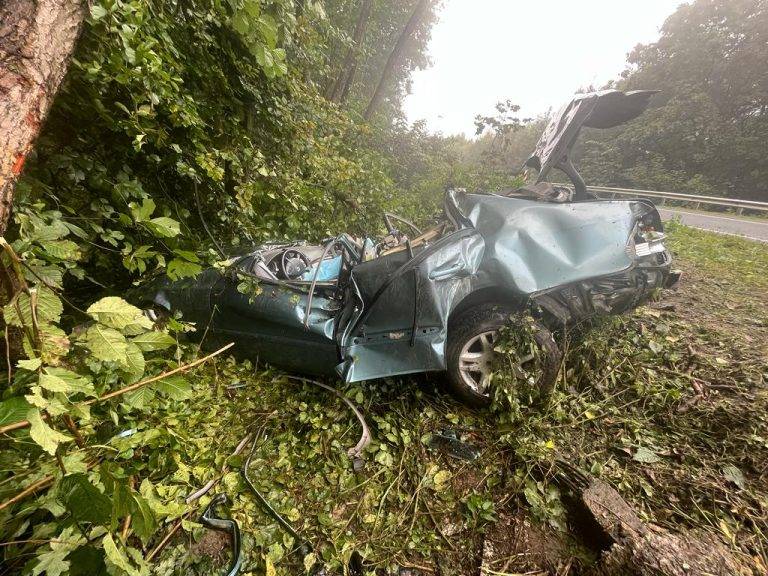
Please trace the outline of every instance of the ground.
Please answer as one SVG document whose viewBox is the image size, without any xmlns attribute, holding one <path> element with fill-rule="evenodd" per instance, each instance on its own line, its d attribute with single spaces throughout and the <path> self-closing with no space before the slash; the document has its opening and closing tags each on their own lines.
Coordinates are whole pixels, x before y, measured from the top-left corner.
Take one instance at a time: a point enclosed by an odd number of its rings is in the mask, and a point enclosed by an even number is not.
<svg viewBox="0 0 768 576">
<path fill-rule="evenodd" d="M 591 573 L 605 545 L 570 513 L 570 492 L 557 473 L 562 461 L 615 487 L 644 520 L 672 530 L 697 529 L 712 535 L 739 555 L 758 575 L 768 572 L 768 326 L 768 248 L 736 237 L 714 235 L 672 224 L 671 246 L 684 276 L 678 288 L 664 292 L 657 301 L 623 317 L 602 321 L 559 336 L 566 353 L 557 391 L 548 407 L 538 410 L 522 402 L 489 412 L 470 412 L 439 391 L 439 377 L 391 379 L 344 387 L 344 393 L 361 407 L 373 435 L 362 471 L 355 472 L 345 451 L 359 440 L 358 422 L 339 398 L 310 384 L 291 381 L 281 373 L 228 359 L 216 362 L 194 375 L 197 394 L 181 413 L 155 410 L 121 448 L 127 458 L 144 444 L 161 447 L 152 478 L 159 499 L 178 502 L 211 479 L 222 479 L 200 503 L 222 490 L 234 500 L 230 512 L 243 529 L 244 573 L 295 574 L 325 564 L 329 573 L 426 574 L 549 574 L 561 576 Z M 228 562 L 228 551 L 195 522 L 200 512 L 191 512 L 154 564 L 154 574 L 210 573 L 211 562 L 220 567 Z M 299 552 L 296 543 L 263 509 L 240 476 L 251 444 L 239 455 L 229 456 L 248 433 L 256 444 L 249 472 L 257 488 L 312 547 Z"/>
</svg>

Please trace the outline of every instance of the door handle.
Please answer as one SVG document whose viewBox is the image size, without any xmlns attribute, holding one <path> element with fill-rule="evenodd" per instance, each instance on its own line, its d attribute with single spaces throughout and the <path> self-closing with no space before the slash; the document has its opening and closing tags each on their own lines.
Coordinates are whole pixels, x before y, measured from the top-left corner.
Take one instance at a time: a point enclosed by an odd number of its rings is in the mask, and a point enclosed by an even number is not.
<svg viewBox="0 0 768 576">
<path fill-rule="evenodd" d="M 457 276 L 466 270 L 465 263 L 462 261 L 449 267 L 432 270 L 429 274 L 429 280 L 445 280 Z"/>
</svg>

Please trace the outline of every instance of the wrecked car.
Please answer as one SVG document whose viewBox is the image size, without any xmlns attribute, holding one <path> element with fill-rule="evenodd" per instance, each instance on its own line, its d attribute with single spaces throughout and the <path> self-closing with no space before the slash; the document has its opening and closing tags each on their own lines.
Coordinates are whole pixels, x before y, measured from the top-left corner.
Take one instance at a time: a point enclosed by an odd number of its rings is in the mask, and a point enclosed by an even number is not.
<svg viewBox="0 0 768 576">
<path fill-rule="evenodd" d="M 600 200 L 591 196 L 571 160 L 571 151 L 582 127 L 609 128 L 639 116 L 647 106 L 653 91 L 609 91 L 579 95 L 551 119 L 526 166 L 538 172 L 533 185 L 496 193 L 471 194 L 459 189 L 446 192 L 442 220 L 426 230 L 392 214 L 383 215 L 387 233 L 383 238 L 357 238 L 344 233 L 316 245 L 303 242 L 271 243 L 230 261 L 225 269 L 209 268 L 195 278 L 172 282 L 163 276 L 143 289 L 140 304 L 152 309 L 152 316 L 181 310 L 184 320 L 195 322 L 207 341 L 235 341 L 239 350 L 259 360 L 296 372 L 338 376 L 348 382 L 429 371 L 443 371 L 448 389 L 467 405 L 484 406 L 490 402 L 497 335 L 513 314 L 524 313 L 535 322 L 525 353 L 519 357 L 519 374 L 545 393 L 554 385 L 561 357 L 550 331 L 598 315 L 622 313 L 647 300 L 655 291 L 676 281 L 659 214 L 651 202 L 643 200 Z M 569 177 L 572 187 L 551 184 L 546 179 L 555 168 Z M 257 290 L 242 290 L 243 278 L 253 280 Z"/>
</svg>

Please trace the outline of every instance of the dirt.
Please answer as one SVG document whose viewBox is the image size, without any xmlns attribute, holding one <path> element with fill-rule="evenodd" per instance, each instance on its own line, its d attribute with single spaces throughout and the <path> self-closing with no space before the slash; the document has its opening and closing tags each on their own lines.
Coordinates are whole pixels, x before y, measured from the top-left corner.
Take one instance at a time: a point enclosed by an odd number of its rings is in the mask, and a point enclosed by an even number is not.
<svg viewBox="0 0 768 576">
<path fill-rule="evenodd" d="M 533 520 L 522 508 L 514 515 L 502 514 L 485 536 L 483 546 L 482 563 L 480 569 L 480 574 L 491 574 L 495 573 L 566 576 L 575 574 L 584 566 L 591 564 L 595 559 L 592 553 L 569 535 L 559 532 Z"/>
<path fill-rule="evenodd" d="M 231 540 L 230 535 L 224 532 L 213 530 L 207 530 L 199 541 L 194 544 L 190 550 L 191 555 L 198 557 L 208 557 L 217 564 L 227 562 L 229 557 L 229 552 L 231 545 Z"/>
</svg>

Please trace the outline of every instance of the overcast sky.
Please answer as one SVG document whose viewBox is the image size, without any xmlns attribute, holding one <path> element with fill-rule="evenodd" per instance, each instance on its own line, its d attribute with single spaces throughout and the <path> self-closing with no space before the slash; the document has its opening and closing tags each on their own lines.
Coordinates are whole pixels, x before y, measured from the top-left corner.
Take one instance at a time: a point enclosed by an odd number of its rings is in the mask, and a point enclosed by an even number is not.
<svg viewBox="0 0 768 576">
<path fill-rule="evenodd" d="M 592 84 L 598 86 L 619 75 L 623 69 L 627 54 L 636 44 L 656 41 L 662 23 L 684 0 L 444 0 L 444 6 L 433 29 L 429 50 L 433 64 L 430 69 L 414 72 L 412 94 L 406 98 L 405 109 L 409 120 L 426 119 L 429 129 L 447 134 L 463 132 L 469 136 L 474 135 L 473 117 L 478 113 L 490 114 L 496 102 L 509 99 L 521 106 L 521 115 L 534 116 L 565 103 L 577 89 Z"/>
</svg>

